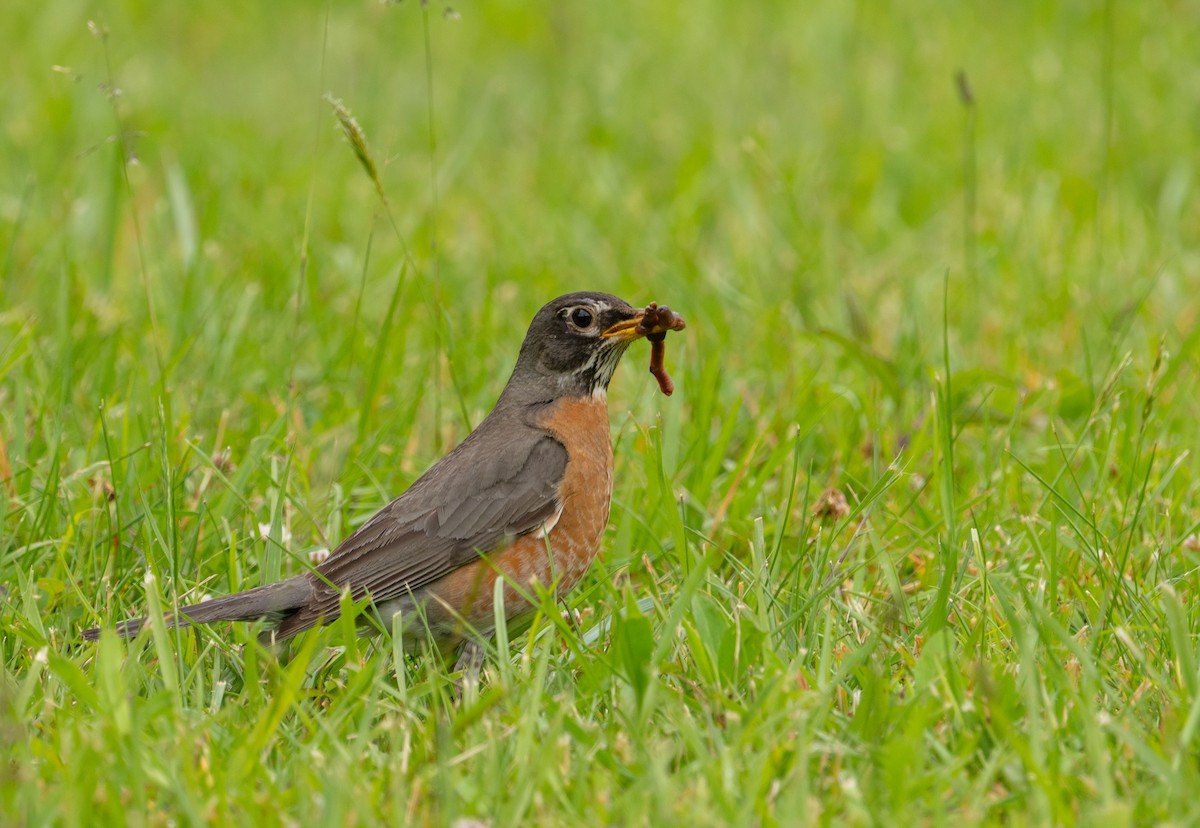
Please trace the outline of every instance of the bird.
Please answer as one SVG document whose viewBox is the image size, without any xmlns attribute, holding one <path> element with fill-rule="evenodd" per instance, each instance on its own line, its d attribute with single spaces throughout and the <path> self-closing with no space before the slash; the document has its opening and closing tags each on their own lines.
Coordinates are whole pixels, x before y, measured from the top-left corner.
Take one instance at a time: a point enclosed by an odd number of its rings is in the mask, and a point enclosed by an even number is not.
<svg viewBox="0 0 1200 828">
<path fill-rule="evenodd" d="M 350 535 L 321 564 L 291 578 L 184 607 L 166 618 L 168 626 L 266 620 L 263 643 L 281 642 L 341 616 L 343 594 L 367 609 L 358 622 L 388 631 L 397 612 L 405 649 L 431 638 L 442 652 L 461 653 L 456 668 L 477 675 L 483 658 L 482 639 L 494 633 L 496 583 L 501 577 L 505 621 L 532 613 L 536 583 L 564 597 L 581 579 L 597 556 L 609 516 L 613 479 L 613 457 L 606 392 L 620 359 L 631 344 L 644 336 L 653 343 L 652 371 L 665 394 L 673 388 L 660 362 L 665 332 L 686 327 L 682 316 L 654 302 L 640 309 L 609 293 L 575 292 L 558 297 L 539 309 L 528 328 L 513 370 L 493 409 L 462 442 Z M 115 626 L 119 636 L 135 637 L 147 619 L 134 619 Z M 83 631 L 84 639 L 98 639 L 100 627 Z"/>
</svg>

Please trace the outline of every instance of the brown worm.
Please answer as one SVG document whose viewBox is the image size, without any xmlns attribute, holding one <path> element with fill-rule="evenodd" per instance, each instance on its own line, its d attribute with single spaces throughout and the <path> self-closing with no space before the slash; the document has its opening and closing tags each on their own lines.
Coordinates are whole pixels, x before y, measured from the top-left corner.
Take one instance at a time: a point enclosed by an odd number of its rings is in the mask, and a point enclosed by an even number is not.
<svg viewBox="0 0 1200 828">
<path fill-rule="evenodd" d="M 647 337 L 652 344 L 651 359 L 649 371 L 656 378 L 661 392 L 667 396 L 673 395 L 674 384 L 664 366 L 665 346 L 665 332 L 657 334 L 652 334 Z"/>
<path fill-rule="evenodd" d="M 668 330 L 680 331 L 686 326 L 682 317 L 665 306 L 659 306 L 652 301 L 645 309 L 643 317 L 638 326 L 638 332 L 643 334 L 651 343 L 651 353 L 650 372 L 656 379 L 663 394 L 669 396 L 673 394 L 674 385 L 664 365 L 665 351 L 665 338 Z"/>
</svg>

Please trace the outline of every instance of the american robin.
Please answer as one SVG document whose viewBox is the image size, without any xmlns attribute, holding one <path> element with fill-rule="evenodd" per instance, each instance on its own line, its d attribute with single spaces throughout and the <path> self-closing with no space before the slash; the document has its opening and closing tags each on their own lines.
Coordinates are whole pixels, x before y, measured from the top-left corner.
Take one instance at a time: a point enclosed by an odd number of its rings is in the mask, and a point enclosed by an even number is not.
<svg viewBox="0 0 1200 828">
<path fill-rule="evenodd" d="M 578 291 L 546 304 L 532 320 L 511 376 L 492 411 L 465 440 L 339 545 L 332 555 L 309 573 L 180 609 L 167 623 L 186 624 L 267 619 L 273 624 L 263 637 L 280 641 L 339 617 L 343 592 L 370 605 L 384 629 L 390 629 L 393 616 L 399 611 L 406 644 L 424 639 L 426 627 L 444 651 L 464 642 L 468 629 L 487 636 L 494 631 L 494 600 L 496 579 L 503 577 L 504 614 L 509 619 L 529 612 L 533 581 L 564 595 L 582 578 L 596 555 L 609 516 L 613 465 L 606 392 L 618 362 L 630 343 L 644 336 L 654 343 L 653 371 L 665 393 L 671 389 L 661 365 L 662 340 L 668 330 L 683 329 L 683 319 L 665 307 L 636 309 L 614 295 Z M 483 651 L 469 641 L 462 660 L 477 669 Z M 132 620 L 117 626 L 120 635 L 135 636 L 145 620 Z M 85 631 L 84 638 L 97 639 L 98 628 Z"/>
</svg>

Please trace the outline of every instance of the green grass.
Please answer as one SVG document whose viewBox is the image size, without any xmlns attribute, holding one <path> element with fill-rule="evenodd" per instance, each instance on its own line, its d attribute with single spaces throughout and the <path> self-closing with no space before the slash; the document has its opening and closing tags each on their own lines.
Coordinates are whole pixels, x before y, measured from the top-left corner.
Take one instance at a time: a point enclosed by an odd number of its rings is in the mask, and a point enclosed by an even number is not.
<svg viewBox="0 0 1200 828">
<path fill-rule="evenodd" d="M 839 3 L 469 3 L 454 20 L 440 4 L 86 4 L 61 1 L 10 8 L 0 34 L 5 100 L 0 149 L 0 824 L 446 824 L 468 816 L 493 824 L 1191 824 L 1200 820 L 1200 654 L 1198 644 L 1200 201 L 1196 200 L 1200 11 L 1194 3 L 855 4 Z M 250 629 L 152 630 L 136 642 L 81 642 L 81 629 L 292 574 L 398 493 L 481 419 L 500 391 L 529 318 L 546 299 L 581 288 L 670 303 L 690 325 L 667 346 L 678 393 L 658 396 L 643 348 L 627 356 L 609 395 L 618 468 L 604 559 L 567 601 L 496 644 L 479 690 L 456 703 L 446 665 L 338 625 L 303 637 L 284 661 L 249 646 Z M 342 100 L 366 132 L 386 206 L 341 133 L 324 93 Z M 813 507 L 829 487 L 844 493 L 852 512 L 828 517 Z M 959 69 L 973 92 L 973 109 L 960 100 Z"/>
</svg>

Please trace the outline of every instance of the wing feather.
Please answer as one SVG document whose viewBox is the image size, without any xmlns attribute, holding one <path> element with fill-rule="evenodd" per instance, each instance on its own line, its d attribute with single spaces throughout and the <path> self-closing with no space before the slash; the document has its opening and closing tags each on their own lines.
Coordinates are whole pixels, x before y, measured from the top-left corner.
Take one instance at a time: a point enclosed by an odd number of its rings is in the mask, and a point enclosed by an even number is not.
<svg viewBox="0 0 1200 828">
<path fill-rule="evenodd" d="M 423 588 L 510 538 L 538 530 L 562 508 L 557 493 L 567 466 L 567 449 L 549 433 L 531 428 L 517 429 L 507 440 L 481 439 L 488 431 L 486 420 L 471 436 L 418 480 L 413 486 L 347 538 L 313 574 L 314 599 L 281 622 L 277 635 L 283 639 L 339 615 L 341 593 L 348 588 L 353 599 L 360 600 L 369 595 L 374 602 L 382 602 Z"/>
</svg>

